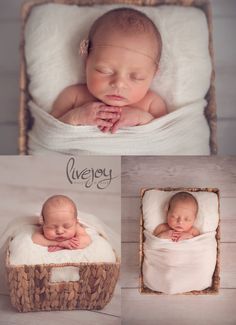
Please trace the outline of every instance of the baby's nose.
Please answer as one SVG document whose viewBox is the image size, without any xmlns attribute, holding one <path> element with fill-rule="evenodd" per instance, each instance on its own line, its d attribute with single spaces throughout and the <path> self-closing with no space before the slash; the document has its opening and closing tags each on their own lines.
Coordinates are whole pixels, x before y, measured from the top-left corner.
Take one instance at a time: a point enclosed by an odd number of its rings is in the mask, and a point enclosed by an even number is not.
<svg viewBox="0 0 236 325">
<path fill-rule="evenodd" d="M 57 234 L 62 234 L 64 231 L 65 230 L 61 227 L 60 227 L 56 229 Z"/>
<path fill-rule="evenodd" d="M 125 88 L 126 86 L 126 81 L 124 77 L 122 76 L 115 76 L 111 82 L 111 86 L 118 88 Z"/>
<path fill-rule="evenodd" d="M 182 218 L 180 217 L 178 217 L 177 220 L 178 223 L 182 223 Z"/>
</svg>

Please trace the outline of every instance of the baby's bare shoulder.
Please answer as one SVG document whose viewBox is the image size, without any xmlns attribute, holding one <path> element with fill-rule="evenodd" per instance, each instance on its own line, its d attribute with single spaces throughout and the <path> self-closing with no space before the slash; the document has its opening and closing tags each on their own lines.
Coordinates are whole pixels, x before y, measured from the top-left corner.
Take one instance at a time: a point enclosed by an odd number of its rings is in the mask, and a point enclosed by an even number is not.
<svg viewBox="0 0 236 325">
<path fill-rule="evenodd" d="M 77 84 L 66 87 L 61 93 L 60 93 L 53 104 L 52 110 L 51 113 L 54 117 L 58 118 L 60 117 L 71 109 L 84 104 L 85 103 L 89 101 L 93 98 L 89 92 L 86 85 L 84 84 Z"/>
<path fill-rule="evenodd" d="M 153 235 L 157 235 L 161 233 L 162 232 L 169 230 L 170 228 L 167 223 L 161 223 L 163 224 L 159 224 L 155 229 L 153 233 L 155 234 Z"/>
<path fill-rule="evenodd" d="M 148 91 L 147 96 L 149 103 L 149 111 L 155 118 L 160 117 L 167 114 L 167 108 L 166 104 L 164 100 L 160 95 L 155 92 L 151 90 Z"/>
<path fill-rule="evenodd" d="M 200 231 L 195 227 L 192 227 L 190 231 L 190 232 L 194 237 L 200 235 Z"/>
<path fill-rule="evenodd" d="M 85 84 L 74 84 L 76 85 L 71 85 L 65 88 L 61 93 L 62 96 L 67 97 L 74 98 L 74 101 L 79 95 L 79 97 L 84 96 L 84 94 L 88 92 L 87 87 Z"/>
<path fill-rule="evenodd" d="M 76 230 L 77 234 L 81 234 L 79 235 L 84 234 L 86 233 L 85 227 L 81 224 L 78 222 L 76 226 Z"/>
</svg>

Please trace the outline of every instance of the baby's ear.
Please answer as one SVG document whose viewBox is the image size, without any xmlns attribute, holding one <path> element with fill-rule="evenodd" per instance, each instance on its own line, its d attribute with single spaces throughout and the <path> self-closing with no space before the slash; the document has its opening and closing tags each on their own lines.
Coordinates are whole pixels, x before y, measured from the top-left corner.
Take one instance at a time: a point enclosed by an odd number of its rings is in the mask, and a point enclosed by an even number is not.
<svg viewBox="0 0 236 325">
<path fill-rule="evenodd" d="M 40 225 L 43 225 L 44 223 L 43 216 L 41 214 L 39 217 L 39 221 L 38 219 Z"/>
<path fill-rule="evenodd" d="M 169 208 L 169 202 L 165 202 L 164 205 L 163 210 L 165 215 L 167 215 Z"/>
<path fill-rule="evenodd" d="M 159 71 L 159 64 L 156 63 L 155 66 L 154 77 L 156 77 L 158 75 Z"/>
</svg>

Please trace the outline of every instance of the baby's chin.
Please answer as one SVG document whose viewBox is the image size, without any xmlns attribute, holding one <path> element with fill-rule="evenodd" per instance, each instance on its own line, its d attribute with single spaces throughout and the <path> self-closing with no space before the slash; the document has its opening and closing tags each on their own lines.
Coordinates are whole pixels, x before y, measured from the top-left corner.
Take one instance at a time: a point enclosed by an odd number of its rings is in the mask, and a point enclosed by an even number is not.
<svg viewBox="0 0 236 325">
<path fill-rule="evenodd" d="M 191 229 L 185 229 L 182 227 L 175 227 L 174 230 L 178 232 L 186 232 L 190 230 Z"/>
<path fill-rule="evenodd" d="M 102 100 L 103 103 L 108 106 L 115 107 L 124 107 L 130 105 L 130 103 L 121 101 L 106 100 Z"/>
</svg>

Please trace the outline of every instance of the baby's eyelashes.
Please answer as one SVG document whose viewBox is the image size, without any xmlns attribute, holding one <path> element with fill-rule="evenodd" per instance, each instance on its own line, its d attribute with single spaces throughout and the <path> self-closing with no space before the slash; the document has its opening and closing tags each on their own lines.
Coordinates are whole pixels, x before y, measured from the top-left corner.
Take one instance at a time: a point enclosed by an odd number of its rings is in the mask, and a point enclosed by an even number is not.
<svg viewBox="0 0 236 325">
<path fill-rule="evenodd" d="M 137 81 L 144 81 L 145 79 L 145 77 L 140 75 L 134 74 L 130 74 L 130 79 Z"/>
<path fill-rule="evenodd" d="M 114 72 L 110 69 L 103 67 L 105 68 L 102 67 L 100 68 L 96 68 L 95 70 L 99 73 L 108 75 L 112 75 L 113 73 Z"/>
</svg>

